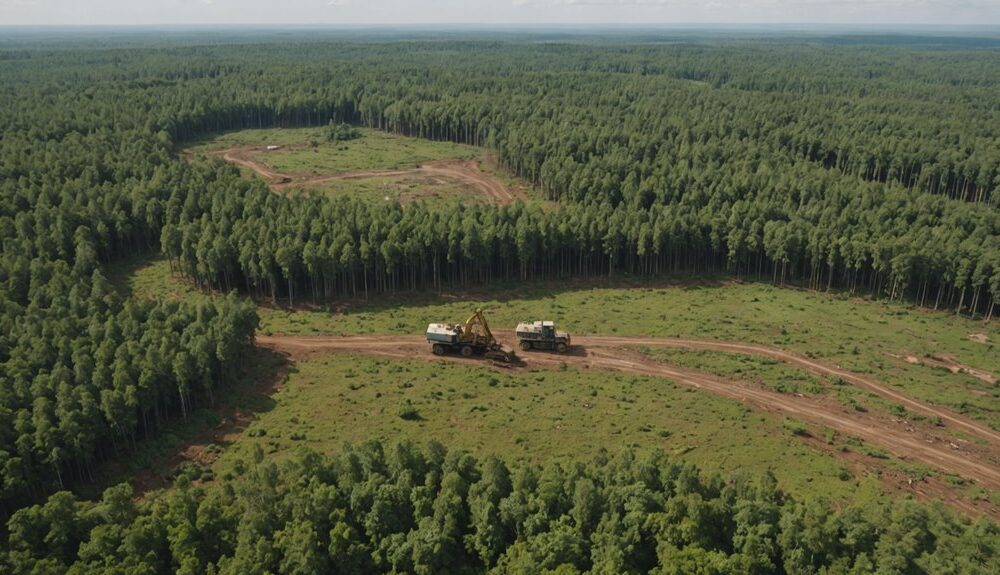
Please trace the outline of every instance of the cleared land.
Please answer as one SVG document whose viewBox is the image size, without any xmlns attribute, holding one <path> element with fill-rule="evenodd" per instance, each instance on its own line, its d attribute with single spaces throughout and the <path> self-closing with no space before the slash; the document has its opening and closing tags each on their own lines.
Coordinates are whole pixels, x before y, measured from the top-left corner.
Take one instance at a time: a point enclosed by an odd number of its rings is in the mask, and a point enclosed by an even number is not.
<svg viewBox="0 0 1000 575">
<path fill-rule="evenodd" d="M 345 194 L 377 200 L 412 201 L 418 199 L 474 199 L 504 205 L 518 199 L 528 199 L 523 186 L 510 184 L 508 179 L 501 178 L 484 150 L 467 145 L 423 140 L 363 129 L 359 138 L 335 143 L 327 142 L 322 128 L 284 130 L 247 130 L 217 137 L 188 149 L 187 154 L 221 158 L 265 179 L 274 190 L 284 192 L 311 189 L 334 195 Z"/>
<path fill-rule="evenodd" d="M 341 334 L 421 334 L 429 321 L 461 321 L 476 307 L 484 307 L 493 326 L 512 326 L 525 319 L 552 318 L 574 335 L 591 334 L 752 342 L 783 349 L 878 380 L 924 403 L 943 406 L 1000 431 L 1000 388 L 968 373 L 905 361 L 895 356 L 929 357 L 946 353 L 964 365 L 989 374 L 1000 373 L 999 332 L 996 323 L 985 325 L 945 313 L 931 313 L 899 305 L 758 284 L 668 283 L 621 282 L 615 287 L 599 287 L 604 283 L 567 285 L 557 284 L 527 288 L 503 286 L 491 291 L 454 294 L 376 305 L 360 302 L 310 310 L 262 309 L 262 333 L 298 335 Z M 970 338 L 971 333 L 985 336 L 985 342 Z M 863 405 L 867 405 L 865 396 L 857 399 Z"/>
<path fill-rule="evenodd" d="M 828 454 L 834 447 L 817 448 L 797 435 L 783 415 L 759 411 L 739 402 L 707 394 L 662 378 L 581 368 L 494 369 L 484 362 L 424 361 L 425 355 L 397 358 L 365 354 L 316 352 L 297 356 L 281 390 L 272 396 L 276 404 L 248 427 L 242 438 L 222 452 L 212 467 L 215 476 L 223 476 L 240 460 L 249 461 L 257 445 L 273 458 L 287 457 L 300 445 L 327 453 L 339 450 L 344 443 L 380 439 L 388 441 L 407 439 L 420 443 L 434 439 L 481 455 L 502 454 L 508 459 L 525 462 L 572 461 L 596 456 L 604 449 L 614 453 L 625 447 L 645 451 L 656 449 L 726 474 L 742 471 L 773 472 L 783 489 L 795 494 L 822 493 L 837 500 L 857 502 L 876 498 L 884 494 L 882 480 L 871 470 Z"/>
<path fill-rule="evenodd" d="M 778 349 L 728 342 L 592 336 L 577 338 L 575 353 L 560 355 L 541 353 L 521 354 L 526 368 L 557 368 L 563 364 L 577 367 L 616 371 L 667 378 L 676 382 L 821 426 L 881 447 L 902 459 L 923 463 L 946 473 L 954 473 L 989 489 L 1000 489 L 1000 433 L 944 409 L 927 406 L 877 382 Z M 833 408 L 831 402 L 802 394 L 783 394 L 684 368 L 661 364 L 636 353 L 627 353 L 628 347 L 643 346 L 669 346 L 758 355 L 777 359 L 815 373 L 840 377 L 853 384 L 902 403 L 915 412 L 931 415 L 983 440 L 983 444 L 968 443 L 962 447 L 936 429 L 933 424 L 883 418 L 873 414 Z M 400 358 L 427 356 L 426 343 L 418 336 L 371 336 L 337 337 L 260 336 L 258 342 L 279 351 L 303 354 L 325 350 L 379 355 Z M 513 341 L 513 334 L 497 331 L 508 341 Z M 446 360 L 475 361 L 445 356 Z"/>
<path fill-rule="evenodd" d="M 608 288 L 606 282 L 541 284 L 531 287 L 503 286 L 472 292 L 414 295 L 378 304 L 353 301 L 295 309 L 261 307 L 261 334 L 312 335 L 421 334 L 430 321 L 462 321 L 477 307 L 484 308 L 493 327 L 508 327 L 526 319 L 551 318 L 575 336 L 594 334 L 624 336 L 750 342 L 789 351 L 876 380 L 925 404 L 941 406 L 1000 431 L 1000 388 L 964 371 L 906 361 L 904 357 L 929 358 L 943 353 L 979 373 L 1000 374 L 1000 324 L 974 322 L 946 313 L 932 313 L 893 304 L 752 283 L 658 283 L 621 281 Z M 197 297 L 201 295 L 187 282 L 171 274 L 165 260 L 138 260 L 114 273 L 114 281 L 134 297 Z M 840 392 L 859 391 L 848 399 L 862 408 L 879 408 L 863 390 L 850 386 Z"/>
<path fill-rule="evenodd" d="M 650 284 L 624 280 L 613 288 L 582 284 L 416 296 L 374 306 L 356 301 L 312 309 L 259 308 L 263 319 L 259 342 L 292 358 L 291 370 L 271 408 L 238 437 L 224 436 L 232 445 L 214 456 L 194 458 L 222 474 L 255 443 L 278 455 L 301 443 L 329 452 L 344 442 L 370 438 L 436 438 L 478 451 L 514 453 L 533 460 L 625 445 L 662 449 L 727 472 L 737 469 L 772 469 L 781 484 L 794 493 L 814 492 L 845 500 L 887 492 L 939 498 L 964 511 L 998 516 L 997 387 L 966 371 L 906 361 L 905 356 L 928 357 L 942 353 L 979 372 L 997 373 L 997 327 L 899 306 L 758 284 Z M 509 341 L 513 338 L 503 327 L 522 319 L 553 318 L 572 332 L 582 351 L 566 356 L 532 353 L 521 368 L 499 370 L 480 360 L 434 362 L 421 335 L 428 321 L 459 321 L 478 305 L 485 307 L 496 331 Z M 208 297 L 170 274 L 165 261 L 153 261 L 124 271 L 118 282 L 133 296 Z M 398 415 L 408 400 L 420 417 L 412 422 Z M 603 400 L 599 405 L 583 396 L 595 391 Z M 564 394 L 572 403 L 550 402 Z"/>
</svg>

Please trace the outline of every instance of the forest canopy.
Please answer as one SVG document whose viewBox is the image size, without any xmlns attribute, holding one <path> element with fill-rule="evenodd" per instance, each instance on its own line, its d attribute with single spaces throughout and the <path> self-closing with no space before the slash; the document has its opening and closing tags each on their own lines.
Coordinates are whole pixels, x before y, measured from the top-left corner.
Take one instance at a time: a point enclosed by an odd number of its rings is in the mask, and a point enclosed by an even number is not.
<svg viewBox="0 0 1000 575">
<path fill-rule="evenodd" d="M 387 462 L 376 445 L 330 460 L 307 456 L 295 472 L 257 465 L 248 480 L 205 491 L 183 485 L 165 501 L 135 504 L 121 487 L 92 504 L 55 492 L 92 478 L 95 464 L 128 454 L 163 425 L 224 393 L 251 348 L 258 319 L 248 296 L 288 303 L 517 279 L 710 272 L 861 293 L 988 319 L 1000 297 L 1000 81 L 996 45 L 735 40 L 659 42 L 523 42 L 506 39 L 363 41 L 311 37 L 308 42 L 162 44 L 135 42 L 2 43 L 0 56 L 0 518 L 9 519 L 6 558 L 13 571 L 46 570 L 165 572 L 242 572 L 248 564 L 281 571 L 422 569 L 454 560 L 471 572 L 604 569 L 613 573 L 698 562 L 708 572 L 863 572 L 875 565 L 887 572 L 962 572 L 995 561 L 995 525 L 957 522 L 916 504 L 881 507 L 865 518 L 850 510 L 831 515 L 821 503 L 791 503 L 765 484 L 722 482 L 660 460 L 511 472 L 499 461 L 478 462 L 464 455 L 396 448 L 399 463 Z M 201 137 L 232 129 L 327 125 L 331 141 L 349 139 L 357 126 L 489 148 L 503 169 L 535 186 L 553 205 L 518 203 L 506 206 L 380 202 L 312 195 L 280 195 L 221 161 L 187 161 L 180 150 Z M 122 297 L 107 279 L 110 264 L 157 251 L 199 286 L 230 295 L 198 302 L 135 301 Z M 253 543 L 264 533 L 274 536 L 273 548 Z"/>
<path fill-rule="evenodd" d="M 491 457 L 481 461 L 462 451 L 449 451 L 435 442 L 422 448 L 406 443 L 387 446 L 372 442 L 328 458 L 305 450 L 286 464 L 266 463 L 259 451 L 242 476 L 219 487 L 197 487 L 183 474 L 167 497 L 137 505 L 127 484 L 109 489 L 99 502 L 81 502 L 61 491 L 44 504 L 20 510 L 10 519 L 9 571 L 16 575 L 41 572 L 186 574 L 327 573 L 500 573 L 518 574 L 631 573 L 737 575 L 773 573 L 994 573 L 1000 565 L 1000 528 L 988 519 L 959 520 L 941 507 L 906 502 L 884 503 L 832 512 L 824 499 L 797 502 L 780 492 L 772 476 L 720 478 L 656 453 L 641 458 L 628 451 L 566 466 L 556 463 L 509 468 L 503 460 Z"/>
</svg>

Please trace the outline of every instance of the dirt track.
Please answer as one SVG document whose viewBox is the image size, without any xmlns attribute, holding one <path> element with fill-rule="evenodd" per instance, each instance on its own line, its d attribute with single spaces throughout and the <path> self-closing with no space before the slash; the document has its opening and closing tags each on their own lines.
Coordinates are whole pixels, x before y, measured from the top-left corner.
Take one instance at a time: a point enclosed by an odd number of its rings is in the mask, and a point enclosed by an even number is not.
<svg viewBox="0 0 1000 575">
<path fill-rule="evenodd" d="M 579 367 L 633 373 L 664 378 L 755 406 L 761 410 L 785 414 L 808 423 L 824 426 L 882 448 L 904 460 L 919 462 L 948 473 L 953 473 L 988 488 L 1000 490 L 1000 434 L 981 424 L 942 408 L 924 404 L 882 384 L 783 350 L 759 345 L 700 340 L 592 336 L 574 338 L 575 351 L 564 355 L 539 352 L 521 353 L 527 367 L 557 368 L 563 363 Z M 881 415 L 850 410 L 828 398 L 798 394 L 793 395 L 774 392 L 743 382 L 657 362 L 630 349 L 641 346 L 668 346 L 749 354 L 774 358 L 821 375 L 832 375 L 905 406 L 912 411 L 939 417 L 946 426 L 974 435 L 983 441 L 963 442 L 930 424 L 917 424 Z M 435 357 L 430 354 L 423 336 L 257 336 L 258 344 L 295 356 L 332 352 L 351 352 L 399 358 L 483 362 L 454 356 Z M 496 330 L 501 339 L 512 341 L 511 334 Z"/>
<path fill-rule="evenodd" d="M 443 160 L 428 162 L 411 169 L 360 171 L 318 175 L 280 173 L 254 158 L 252 153 L 261 149 L 250 147 L 240 147 L 221 150 L 209 154 L 221 157 L 228 162 L 250 169 L 263 178 L 268 180 L 273 190 L 304 187 L 333 181 L 380 177 L 391 177 L 415 175 L 445 178 L 460 182 L 476 192 L 480 196 L 494 204 L 502 205 L 510 203 L 521 196 L 490 175 L 480 170 L 476 160 Z"/>
</svg>

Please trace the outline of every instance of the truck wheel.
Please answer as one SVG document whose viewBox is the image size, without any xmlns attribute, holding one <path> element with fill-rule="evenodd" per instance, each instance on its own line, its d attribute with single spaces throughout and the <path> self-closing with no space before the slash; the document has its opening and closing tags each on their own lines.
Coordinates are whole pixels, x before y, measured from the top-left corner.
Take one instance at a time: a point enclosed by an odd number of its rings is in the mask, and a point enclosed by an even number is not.
<svg viewBox="0 0 1000 575">
<path fill-rule="evenodd" d="M 469 357 L 472 355 L 473 351 L 472 347 L 467 345 L 461 347 L 460 352 L 463 357 Z"/>
<path fill-rule="evenodd" d="M 564 353 L 567 351 L 568 347 L 565 343 L 562 342 L 558 342 L 555 347 L 555 350 L 559 353 Z"/>
<path fill-rule="evenodd" d="M 523 341 L 521 342 L 520 343 L 520 349 L 523 351 L 529 351 L 533 348 L 531 342 L 527 341 Z"/>
<path fill-rule="evenodd" d="M 445 347 L 441 344 L 435 344 L 432 346 L 432 350 L 433 354 L 438 355 L 444 355 L 446 351 Z"/>
</svg>

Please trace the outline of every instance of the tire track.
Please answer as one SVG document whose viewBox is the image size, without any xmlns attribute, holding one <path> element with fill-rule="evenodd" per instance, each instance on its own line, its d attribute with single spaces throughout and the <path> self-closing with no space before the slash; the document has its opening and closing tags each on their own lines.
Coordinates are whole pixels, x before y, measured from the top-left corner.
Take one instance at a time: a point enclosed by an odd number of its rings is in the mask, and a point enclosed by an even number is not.
<svg viewBox="0 0 1000 575">
<path fill-rule="evenodd" d="M 767 346 L 719 341 L 670 338 L 645 338 L 590 336 L 573 338 L 587 347 L 628 346 L 656 346 L 727 352 L 771 358 L 803 369 L 817 375 L 838 377 L 856 386 L 898 403 L 915 412 L 940 418 L 967 432 L 996 443 L 1000 443 L 1000 434 L 987 426 L 943 408 L 926 404 L 908 396 L 891 387 L 835 366 L 829 366 L 795 353 Z"/>
<path fill-rule="evenodd" d="M 574 338 L 575 351 L 564 355 L 544 353 L 521 354 L 525 365 L 556 369 L 563 363 L 580 367 L 666 378 L 675 382 L 748 404 L 765 411 L 784 414 L 809 423 L 820 425 L 880 447 L 904 460 L 920 462 L 942 471 L 956 474 L 991 489 L 1000 489 L 1000 473 L 997 434 L 984 426 L 943 409 L 924 404 L 884 385 L 833 366 L 829 366 L 780 349 L 757 345 L 714 341 L 660 338 L 584 336 Z M 916 429 L 898 421 L 868 413 L 857 412 L 818 397 L 784 394 L 760 388 L 744 382 L 728 379 L 686 368 L 660 363 L 627 348 L 637 346 L 668 346 L 742 353 L 774 358 L 818 374 L 832 374 L 861 387 L 925 413 L 931 413 L 950 423 L 983 439 L 986 446 L 969 445 L 962 448 L 939 436 L 931 429 Z M 412 360 L 473 362 L 482 365 L 484 360 L 431 355 L 422 336 L 311 336 L 257 335 L 257 343 L 298 357 L 327 352 L 349 352 Z M 509 330 L 494 330 L 498 335 L 510 337 Z"/>
<path fill-rule="evenodd" d="M 481 171 L 476 160 L 441 160 L 423 163 L 414 168 L 402 169 L 368 170 L 327 174 L 316 176 L 297 174 L 287 174 L 275 171 L 264 163 L 252 157 L 249 153 L 259 149 L 251 147 L 235 147 L 211 152 L 209 155 L 222 157 L 227 162 L 247 168 L 268 181 L 275 191 L 293 187 L 302 187 L 340 180 L 417 175 L 435 177 L 442 177 L 458 181 L 473 189 L 482 197 L 497 205 L 506 205 L 517 199 L 524 199 L 497 179 Z"/>
</svg>

